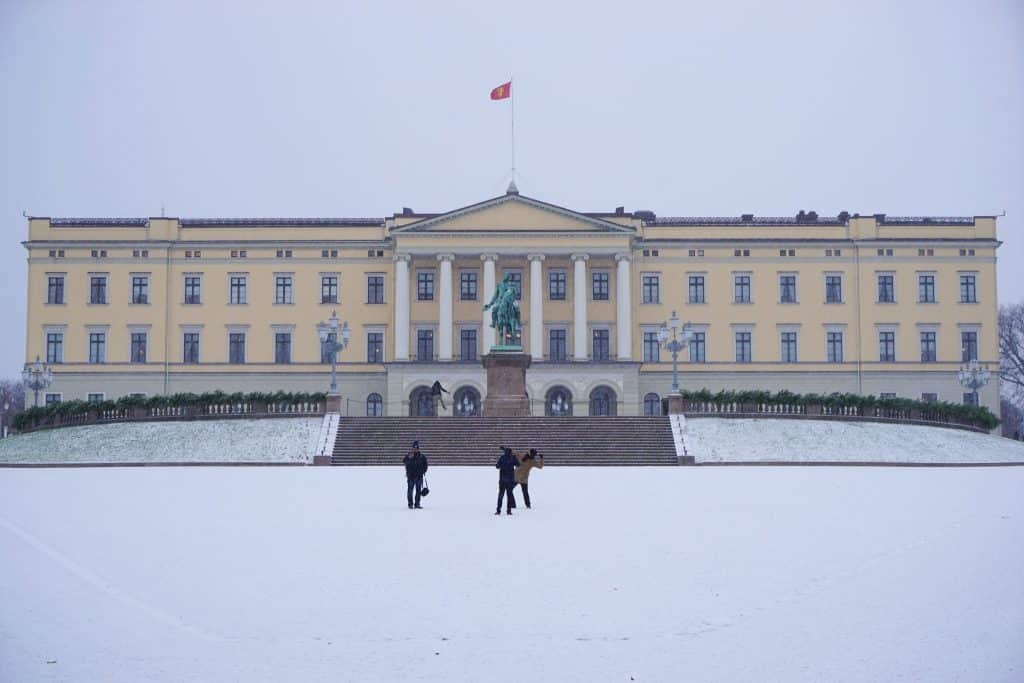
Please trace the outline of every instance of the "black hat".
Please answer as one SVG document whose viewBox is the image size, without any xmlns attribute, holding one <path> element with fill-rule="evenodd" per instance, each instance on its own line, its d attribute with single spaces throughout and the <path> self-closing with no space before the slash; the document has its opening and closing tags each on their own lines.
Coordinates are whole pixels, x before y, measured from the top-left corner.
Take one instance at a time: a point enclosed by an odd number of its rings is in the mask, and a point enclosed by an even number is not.
<svg viewBox="0 0 1024 683">
<path fill-rule="evenodd" d="M 412 448 L 419 448 L 419 442 L 418 440 L 414 440 L 412 444 Z"/>
</svg>

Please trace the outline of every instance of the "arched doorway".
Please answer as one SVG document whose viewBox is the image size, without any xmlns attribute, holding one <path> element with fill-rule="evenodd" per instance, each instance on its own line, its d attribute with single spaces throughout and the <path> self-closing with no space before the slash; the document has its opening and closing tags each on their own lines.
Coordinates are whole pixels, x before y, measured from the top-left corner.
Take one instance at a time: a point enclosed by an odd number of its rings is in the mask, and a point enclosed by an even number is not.
<svg viewBox="0 0 1024 683">
<path fill-rule="evenodd" d="M 617 414 L 617 403 L 616 396 L 613 390 L 606 386 L 599 386 L 592 391 L 590 395 L 590 415 L 595 416 L 613 416 Z"/>
<path fill-rule="evenodd" d="M 462 417 L 476 416 L 480 415 L 481 405 L 480 393 L 474 388 L 470 386 L 460 387 L 454 394 L 453 403 L 453 411 L 455 416 Z"/>
<path fill-rule="evenodd" d="M 657 394 L 652 392 L 645 395 L 643 403 L 643 414 L 646 416 L 658 416 L 662 414 L 661 398 Z"/>
<path fill-rule="evenodd" d="M 409 402 L 410 416 L 428 417 L 432 417 L 436 416 L 436 406 L 430 392 L 430 387 L 421 386 L 416 388 L 411 392 Z"/>
<path fill-rule="evenodd" d="M 557 386 L 549 389 L 545 397 L 545 416 L 572 416 L 572 394 L 568 389 L 562 386 Z"/>
<path fill-rule="evenodd" d="M 366 415 L 369 417 L 379 417 L 383 415 L 383 403 L 382 396 L 377 393 L 372 393 L 367 397 L 366 406 Z"/>
</svg>

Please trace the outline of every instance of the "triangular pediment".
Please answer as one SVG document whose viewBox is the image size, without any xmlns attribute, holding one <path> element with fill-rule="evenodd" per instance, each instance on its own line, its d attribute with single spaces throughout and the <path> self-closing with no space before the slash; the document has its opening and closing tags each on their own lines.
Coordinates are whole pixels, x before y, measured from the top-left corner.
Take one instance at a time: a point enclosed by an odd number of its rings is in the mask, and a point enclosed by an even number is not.
<svg viewBox="0 0 1024 683">
<path fill-rule="evenodd" d="M 514 193 L 504 195 L 446 213 L 416 221 L 394 228 L 394 233 L 437 232 L 609 232 L 630 234 L 634 232 L 633 228 L 584 214 Z"/>
</svg>

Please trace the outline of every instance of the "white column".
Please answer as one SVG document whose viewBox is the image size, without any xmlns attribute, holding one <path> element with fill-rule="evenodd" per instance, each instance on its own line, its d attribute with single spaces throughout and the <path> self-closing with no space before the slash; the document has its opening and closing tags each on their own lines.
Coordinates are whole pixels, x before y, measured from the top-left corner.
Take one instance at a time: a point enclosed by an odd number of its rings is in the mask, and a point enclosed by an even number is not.
<svg viewBox="0 0 1024 683">
<path fill-rule="evenodd" d="M 409 262 L 411 257 L 407 255 L 395 255 L 395 361 L 409 361 L 409 324 L 410 312 L 409 289 Z"/>
<path fill-rule="evenodd" d="M 436 258 L 440 261 L 439 306 L 439 353 L 438 357 L 440 361 L 450 361 L 453 357 L 453 316 L 452 312 L 453 304 L 452 270 L 453 254 L 439 254 Z"/>
<path fill-rule="evenodd" d="M 495 278 L 497 254 L 482 254 L 481 258 L 483 262 L 483 285 L 482 300 L 484 305 L 488 304 L 493 296 L 496 286 Z M 495 341 L 495 330 L 490 326 L 491 316 L 491 310 L 483 311 L 482 324 L 482 354 L 489 353 Z"/>
<path fill-rule="evenodd" d="M 573 309 L 574 331 L 574 360 L 581 361 L 587 360 L 587 302 L 586 261 L 589 255 L 583 254 L 572 254 L 571 257 L 574 264 L 574 302 Z"/>
<path fill-rule="evenodd" d="M 532 360 L 543 360 L 543 284 L 542 263 L 545 257 L 541 254 L 529 254 L 528 258 L 530 262 L 530 351 Z"/>
<path fill-rule="evenodd" d="M 617 356 L 619 360 L 630 361 L 632 356 L 631 289 L 630 254 L 626 253 L 614 255 L 617 262 L 617 299 L 616 303 L 617 349 Z"/>
</svg>

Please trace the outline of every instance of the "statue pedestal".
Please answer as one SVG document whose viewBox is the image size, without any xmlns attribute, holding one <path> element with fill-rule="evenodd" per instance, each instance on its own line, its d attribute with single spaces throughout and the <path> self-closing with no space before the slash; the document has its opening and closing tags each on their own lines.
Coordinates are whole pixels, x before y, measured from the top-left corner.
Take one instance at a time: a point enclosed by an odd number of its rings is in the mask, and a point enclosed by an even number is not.
<svg viewBox="0 0 1024 683">
<path fill-rule="evenodd" d="M 531 362 L 531 355 L 518 351 L 496 351 L 483 356 L 482 363 L 487 372 L 487 396 L 483 401 L 482 412 L 483 416 L 502 416 L 515 417 L 528 416 L 530 412 L 529 398 L 526 393 L 526 370 Z"/>
</svg>

